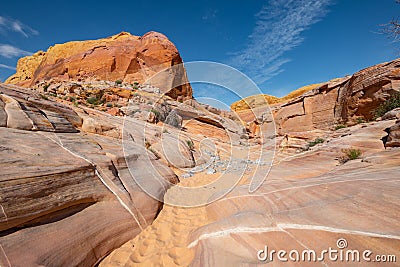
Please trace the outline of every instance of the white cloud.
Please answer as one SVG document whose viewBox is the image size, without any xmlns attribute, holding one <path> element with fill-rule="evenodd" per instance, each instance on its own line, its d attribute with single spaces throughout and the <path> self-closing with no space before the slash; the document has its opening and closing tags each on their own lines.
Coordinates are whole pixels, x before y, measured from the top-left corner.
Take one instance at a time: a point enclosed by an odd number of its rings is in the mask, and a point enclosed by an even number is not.
<svg viewBox="0 0 400 267">
<path fill-rule="evenodd" d="M 22 50 L 16 47 L 6 44 L 0 44 L 0 56 L 7 57 L 5 58 L 10 58 L 24 56 L 30 55 L 33 53 L 26 51 Z"/>
<path fill-rule="evenodd" d="M 256 25 L 252 33 L 249 37 L 249 41 L 246 47 L 241 51 L 235 52 L 228 62 L 243 71 L 260 84 L 266 81 L 284 71 L 282 66 L 291 60 L 287 58 L 283 58 L 284 53 L 289 51 L 301 44 L 305 40 L 300 34 L 326 15 L 331 0 L 269 0 L 267 3 L 256 16 Z"/>
<path fill-rule="evenodd" d="M 0 31 L 4 32 L 6 31 L 10 31 L 22 34 L 23 36 L 28 37 L 32 35 L 37 35 L 38 33 L 39 32 L 26 25 L 17 20 L 11 18 L 7 18 L 0 16 Z"/>
<path fill-rule="evenodd" d="M 0 68 L 4 68 L 12 70 L 16 70 L 16 68 L 14 67 L 3 64 L 0 63 Z"/>
</svg>

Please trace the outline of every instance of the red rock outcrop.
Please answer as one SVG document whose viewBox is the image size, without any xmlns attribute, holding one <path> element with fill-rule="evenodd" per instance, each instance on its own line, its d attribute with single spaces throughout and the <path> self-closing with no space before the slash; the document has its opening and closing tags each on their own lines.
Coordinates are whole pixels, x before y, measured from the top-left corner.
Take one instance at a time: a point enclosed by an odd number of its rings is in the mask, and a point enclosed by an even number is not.
<svg viewBox="0 0 400 267">
<path fill-rule="evenodd" d="M 39 82 L 52 79 L 65 80 L 75 80 L 96 79 L 114 81 L 118 80 L 130 83 L 143 83 L 155 74 L 165 69 L 173 67 L 168 76 L 163 76 L 161 82 L 153 81 L 163 92 L 175 99 L 179 97 L 183 99 L 192 99 L 192 89 L 188 81 L 185 70 L 182 64 L 182 59 L 174 44 L 167 37 L 160 33 L 154 32 L 145 33 L 141 38 L 122 31 L 122 33 L 104 39 L 85 41 L 77 41 L 60 44 L 51 47 L 45 52 L 40 51 L 30 56 L 22 58 L 18 61 L 16 74 L 8 78 L 6 82 L 29 87 Z"/>
<path fill-rule="evenodd" d="M 400 58 L 393 61 L 376 65 L 360 71 L 349 77 L 335 79 L 329 82 L 319 85 L 315 88 L 285 102 L 271 105 L 278 133 L 283 134 L 290 132 L 309 131 L 317 129 L 331 129 L 338 124 L 354 125 L 359 121 L 367 121 L 372 119 L 374 114 L 371 112 L 375 109 L 387 99 L 396 92 L 400 91 Z M 238 112 L 240 116 L 250 122 L 254 117 L 248 115 L 253 111 L 243 110 Z M 252 110 L 256 112 L 259 107 L 256 107 Z M 274 127 L 272 123 L 269 127 Z"/>
</svg>

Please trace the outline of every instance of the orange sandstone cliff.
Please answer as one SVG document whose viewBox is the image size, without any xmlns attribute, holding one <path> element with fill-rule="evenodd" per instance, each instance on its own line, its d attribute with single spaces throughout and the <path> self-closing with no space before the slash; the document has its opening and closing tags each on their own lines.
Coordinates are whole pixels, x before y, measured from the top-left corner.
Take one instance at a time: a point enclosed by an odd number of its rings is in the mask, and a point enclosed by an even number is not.
<svg viewBox="0 0 400 267">
<path fill-rule="evenodd" d="M 52 79 L 61 80 L 80 80 L 93 79 L 113 81 L 119 80 L 129 83 L 143 83 L 157 73 L 165 69 L 173 67 L 173 73 L 168 78 L 163 77 L 161 91 L 175 99 L 179 97 L 183 99 L 192 98 L 192 89 L 187 79 L 186 72 L 182 64 L 182 59 L 176 47 L 165 35 L 155 32 L 150 32 L 140 37 L 126 32 L 122 32 L 116 35 L 106 38 L 95 40 L 69 42 L 52 46 L 45 52 L 39 51 L 32 55 L 22 58 L 18 61 L 16 73 L 7 79 L 6 83 L 15 84 L 26 87 L 31 87 L 40 82 Z"/>
</svg>

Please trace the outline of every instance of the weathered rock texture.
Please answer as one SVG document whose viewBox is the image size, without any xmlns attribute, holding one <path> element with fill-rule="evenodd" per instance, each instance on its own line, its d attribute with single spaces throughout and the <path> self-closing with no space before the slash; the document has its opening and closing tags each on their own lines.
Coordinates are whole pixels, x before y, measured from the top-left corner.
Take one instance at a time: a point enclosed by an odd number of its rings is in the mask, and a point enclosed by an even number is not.
<svg viewBox="0 0 400 267">
<path fill-rule="evenodd" d="M 400 147 L 400 120 L 397 120 L 395 125 L 392 126 L 384 130 L 386 131 L 388 135 L 382 138 L 382 139 L 384 143 L 385 147 Z"/>
<path fill-rule="evenodd" d="M 337 239 L 346 238 L 348 246 L 342 251 L 353 249 L 373 251 L 372 260 L 377 254 L 386 255 L 397 255 L 400 247 L 400 227 L 395 223 L 400 217 L 398 201 L 400 190 L 400 185 L 396 175 L 399 171 L 400 153 L 399 149 L 385 150 L 380 140 L 386 126 L 391 125 L 393 120 L 371 124 L 366 127 L 356 126 L 343 130 L 348 133 L 341 136 L 331 135 L 326 143 L 310 151 L 281 161 L 277 161 L 263 185 L 255 194 L 248 194 L 248 185 L 237 186 L 228 196 L 207 206 L 206 210 L 209 223 L 192 233 L 189 246 L 195 248 L 195 256 L 190 266 L 258 266 L 266 263 L 257 259 L 257 252 L 268 246 L 269 251 L 284 249 L 288 252 L 293 249 L 301 251 L 309 249 L 315 250 L 319 254 L 324 249 L 332 248 L 337 249 Z M 340 155 L 340 149 L 347 146 L 357 147 L 363 151 L 362 159 L 349 162 L 344 165 L 335 164 L 335 155 Z M 325 257 L 325 264 L 329 266 L 342 266 L 344 262 L 334 262 Z M 315 262 L 300 262 L 297 266 L 323 266 L 323 264 Z M 269 263 L 273 266 L 285 265 L 274 256 L 274 261 Z M 362 266 L 367 263 L 361 259 L 355 266 Z M 370 262 L 371 266 L 381 266 L 379 262 Z"/>
<path fill-rule="evenodd" d="M 174 173 L 146 149 L 134 132 L 141 132 L 142 127 L 138 124 L 127 125 L 136 143 L 123 149 L 118 135 L 111 138 L 106 136 L 111 129 L 116 130 L 122 123 L 111 116 L 100 112 L 78 114 L 68 107 L 49 100 L 39 99 L 36 91 L 0 85 L 0 92 L 0 170 L 0 266 L 92 266 L 110 252 L 132 238 L 153 221 L 161 206 L 159 202 L 149 196 L 140 189 L 133 178 L 141 179 L 143 183 L 148 183 L 161 198 L 169 186 L 178 181 Z M 86 133 L 82 127 L 82 114 L 86 115 L 84 122 L 91 117 L 107 126 L 109 131 L 98 132 L 102 135 Z M 146 169 L 148 165 L 163 178 L 154 183 Z"/>
<path fill-rule="evenodd" d="M 360 71 L 349 77 L 338 79 L 319 85 L 315 88 L 285 102 L 271 105 L 278 133 L 283 134 L 290 132 L 307 131 L 318 129 L 332 129 L 335 125 L 340 124 L 354 125 L 359 121 L 366 121 L 372 119 L 373 115 L 372 111 L 385 101 L 390 96 L 400 90 L 400 58 L 391 62 L 379 64 Z M 243 110 L 238 113 L 244 118 L 249 111 Z M 255 110 L 259 107 L 255 106 Z M 274 127 L 271 123 L 270 127 Z"/>
<path fill-rule="evenodd" d="M 161 75 L 158 80 L 151 81 L 160 88 L 162 93 L 166 93 L 176 100 L 179 96 L 184 99 L 192 98 L 192 90 L 187 78 L 180 55 L 173 43 L 169 41 L 167 37 L 160 33 L 154 32 L 147 33 L 140 37 L 124 32 L 107 38 L 97 40 L 69 42 L 64 44 L 58 44 L 49 48 L 46 52 L 39 51 L 31 56 L 23 58 L 18 61 L 16 74 L 7 79 L 6 83 L 11 83 L 29 87 L 43 81 L 51 79 L 68 80 L 84 80 L 88 78 L 113 81 L 119 80 L 130 83 L 137 82 L 141 84 L 157 73 L 168 68 L 172 68 L 167 75 Z"/>
<path fill-rule="evenodd" d="M 28 95 L 24 89 L 2 85 L 0 88 L 0 126 L 3 127 L 26 130 L 33 130 L 53 132 L 77 132 L 76 127 L 82 126 L 82 120 L 77 113 L 63 105 L 45 99 L 39 94 L 32 91 Z"/>
<path fill-rule="evenodd" d="M 304 132 L 290 135 L 288 139 L 277 138 L 278 148 L 273 158 L 274 163 L 263 185 L 255 193 L 249 194 L 249 183 L 253 170 L 266 170 L 269 166 L 258 164 L 248 164 L 250 171 L 243 175 L 243 180 L 226 196 L 205 206 L 194 208 L 185 208 L 166 205 L 152 226 L 102 260 L 100 266 L 150 266 L 154 265 L 171 266 L 263 266 L 267 263 L 258 260 L 257 252 L 268 246 L 269 251 L 282 249 L 288 252 L 296 248 L 301 256 L 302 250 L 315 250 L 318 257 L 324 249 L 337 249 L 337 239 L 345 238 L 348 245 L 343 251 L 358 249 L 360 253 L 370 249 L 373 253 L 371 259 L 377 255 L 397 255 L 400 247 L 400 228 L 397 223 L 400 217 L 399 208 L 400 185 L 396 175 L 400 170 L 400 150 L 396 148 L 385 149 L 380 139 L 385 135 L 384 129 L 393 125 L 394 120 L 357 125 L 336 131 L 322 131 Z M 231 184 L 222 183 L 222 174 L 234 179 L 236 164 L 220 174 L 199 173 L 180 182 L 183 186 L 198 187 L 200 192 L 187 192 L 176 187 L 171 188 L 166 194 L 166 199 L 186 200 L 196 201 L 200 198 L 213 199 Z M 341 261 L 330 261 L 326 256 L 324 263 L 314 261 L 280 262 L 275 255 L 274 261 L 267 264 L 273 266 L 342 266 L 348 264 L 354 266 L 379 266 L 383 263 L 365 261 L 345 263 Z M 324 137 L 324 142 L 299 153 L 285 149 L 286 145 L 293 144 L 293 139 L 313 140 L 317 136 Z M 342 164 L 337 163 L 342 150 L 350 147 L 362 150 L 361 158 Z M 262 146 L 263 152 L 273 154 L 274 142 Z M 230 160 L 239 155 L 243 147 L 235 147 L 239 150 L 233 154 Z M 245 156 L 246 163 L 250 160 Z M 254 160 L 254 154 L 249 158 Z"/>
</svg>

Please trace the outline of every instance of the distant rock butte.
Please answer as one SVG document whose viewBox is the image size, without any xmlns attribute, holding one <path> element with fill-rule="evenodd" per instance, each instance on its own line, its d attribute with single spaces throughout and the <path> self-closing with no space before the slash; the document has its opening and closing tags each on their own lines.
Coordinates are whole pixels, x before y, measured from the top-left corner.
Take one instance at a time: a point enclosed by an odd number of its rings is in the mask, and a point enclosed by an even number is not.
<svg viewBox="0 0 400 267">
<path fill-rule="evenodd" d="M 269 96 L 265 98 L 270 105 L 274 119 L 270 118 L 264 126 L 272 128 L 276 126 L 277 131 L 280 135 L 292 132 L 333 129 L 337 125 L 341 124 L 348 125 L 354 125 L 362 121 L 368 121 L 372 119 L 374 114 L 371 112 L 384 102 L 392 95 L 400 90 L 400 58 L 396 60 L 376 65 L 360 71 L 351 76 L 335 79 L 325 83 L 313 85 L 309 87 L 301 88 L 281 99 Z M 236 111 L 243 120 L 250 123 L 256 119 L 254 114 L 259 114 L 261 109 L 265 108 L 266 101 L 253 96 L 246 99 L 248 100 L 247 104 L 243 101 L 232 104 L 231 108 Z M 251 106 L 251 110 L 247 107 Z"/>
<path fill-rule="evenodd" d="M 296 90 L 281 98 L 266 94 L 262 94 L 258 95 L 250 96 L 243 99 L 235 102 L 231 105 L 231 109 L 234 111 L 239 111 L 259 107 L 266 104 L 267 103 L 271 105 L 284 102 L 294 98 L 314 89 L 318 87 L 323 84 L 314 84 L 310 85 L 304 86 Z"/>
<path fill-rule="evenodd" d="M 161 86 L 160 90 L 173 98 L 187 99 L 192 98 L 192 89 L 188 81 L 181 57 L 176 47 L 165 35 L 155 32 L 150 32 L 140 37 L 126 32 L 122 32 L 116 35 L 106 38 L 95 40 L 69 42 L 52 46 L 45 52 L 39 51 L 30 56 L 22 58 L 18 61 L 16 73 L 7 79 L 6 83 L 15 84 L 26 87 L 31 87 L 42 81 L 53 79 L 60 80 L 79 80 L 94 79 L 114 81 L 119 80 L 130 83 L 143 83 L 155 74 L 165 69 L 173 67 L 172 74 L 162 76 L 160 81 L 151 81 Z"/>
</svg>

